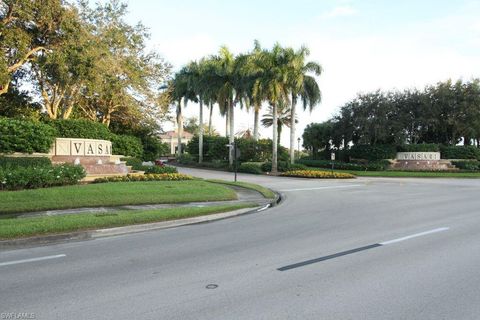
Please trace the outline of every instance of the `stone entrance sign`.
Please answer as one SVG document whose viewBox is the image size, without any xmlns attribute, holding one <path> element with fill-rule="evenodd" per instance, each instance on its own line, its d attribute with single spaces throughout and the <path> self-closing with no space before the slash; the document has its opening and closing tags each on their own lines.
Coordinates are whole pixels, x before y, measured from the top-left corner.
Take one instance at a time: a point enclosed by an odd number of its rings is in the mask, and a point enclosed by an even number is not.
<svg viewBox="0 0 480 320">
<path fill-rule="evenodd" d="M 439 161 L 440 159 L 440 152 L 398 152 L 396 156 L 396 160 L 415 161 L 413 160 L 420 161 Z"/>
<path fill-rule="evenodd" d="M 58 156 L 108 156 L 112 155 L 112 142 L 105 140 L 85 139 L 63 138 L 56 138 L 55 144 L 52 149 L 52 154 Z"/>
</svg>

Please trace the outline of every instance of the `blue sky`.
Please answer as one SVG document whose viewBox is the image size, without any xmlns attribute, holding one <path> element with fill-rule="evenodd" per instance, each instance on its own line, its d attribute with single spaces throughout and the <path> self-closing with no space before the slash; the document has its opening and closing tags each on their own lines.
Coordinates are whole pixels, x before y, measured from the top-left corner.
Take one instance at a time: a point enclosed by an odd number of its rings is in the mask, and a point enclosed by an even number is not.
<svg viewBox="0 0 480 320">
<path fill-rule="evenodd" d="M 323 101 L 311 115 L 307 112 L 299 114 L 299 136 L 307 124 L 326 120 L 336 112 L 340 106 L 358 93 L 379 89 L 400 89 L 418 87 L 448 79 L 480 77 L 480 0 L 463 0 L 458 1 L 370 0 L 355 1 L 343 0 L 299 0 L 293 1 L 249 0 L 233 1 L 207 0 L 199 1 L 187 0 L 175 1 L 129 0 L 129 21 L 133 23 L 140 21 L 151 30 L 149 47 L 158 51 L 177 69 L 190 60 L 215 53 L 220 45 L 226 45 L 235 53 L 251 50 L 254 39 L 258 39 L 264 47 L 269 47 L 275 42 L 296 47 L 304 44 L 311 49 L 310 59 L 322 64 L 324 72 L 319 81 L 323 95 Z M 253 126 L 253 115 L 239 111 L 237 129 L 243 129 Z M 215 120 L 218 131 L 222 132 L 225 124 L 219 116 Z M 188 105 L 186 115 L 197 115 L 195 105 Z M 263 137 L 270 137 L 270 130 L 261 130 Z M 286 130 L 281 142 L 286 145 L 288 140 Z"/>
</svg>

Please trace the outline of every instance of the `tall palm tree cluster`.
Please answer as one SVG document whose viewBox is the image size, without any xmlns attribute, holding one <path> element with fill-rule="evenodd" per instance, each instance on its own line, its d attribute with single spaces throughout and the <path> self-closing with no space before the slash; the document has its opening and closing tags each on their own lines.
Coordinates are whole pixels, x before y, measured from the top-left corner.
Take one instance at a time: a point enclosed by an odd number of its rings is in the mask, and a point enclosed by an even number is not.
<svg viewBox="0 0 480 320">
<path fill-rule="evenodd" d="M 264 125 L 272 126 L 272 172 L 277 172 L 278 125 L 285 125 L 290 128 L 290 162 L 294 162 L 295 131 L 296 107 L 298 102 L 302 103 L 304 110 L 314 108 L 321 100 L 321 93 L 315 77 L 321 75 L 322 69 L 318 63 L 306 61 L 310 53 L 306 46 L 296 50 L 289 47 L 283 47 L 278 43 L 270 50 L 262 48 L 257 40 L 255 41 L 253 50 L 247 53 L 235 55 L 230 52 L 227 47 L 221 47 L 218 53 L 189 63 L 176 73 L 170 85 L 171 101 L 176 105 L 178 130 L 178 152 L 181 153 L 181 138 L 183 134 L 183 123 L 182 108 L 190 101 L 198 103 L 200 128 L 199 137 L 199 162 L 203 161 L 203 109 L 204 105 L 208 106 L 210 113 L 208 129 L 211 133 L 211 120 L 214 106 L 217 105 L 220 113 L 226 120 L 226 134 L 229 138 L 230 145 L 234 142 L 235 110 L 239 107 L 254 111 L 254 122 L 253 139 L 258 140 L 259 114 L 263 105 L 268 105 L 270 121 L 264 121 Z M 233 158 L 230 153 L 229 162 L 233 165 Z"/>
</svg>

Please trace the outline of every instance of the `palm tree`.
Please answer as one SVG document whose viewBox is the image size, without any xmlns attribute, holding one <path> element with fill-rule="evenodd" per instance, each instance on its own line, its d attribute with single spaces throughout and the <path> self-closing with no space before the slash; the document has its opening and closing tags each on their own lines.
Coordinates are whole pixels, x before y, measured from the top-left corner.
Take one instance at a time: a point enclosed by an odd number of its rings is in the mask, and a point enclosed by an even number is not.
<svg viewBox="0 0 480 320">
<path fill-rule="evenodd" d="M 177 150 L 177 155 L 182 155 L 182 147 L 183 125 L 182 99 L 185 107 L 187 104 L 188 100 L 196 101 L 196 98 L 193 92 L 189 89 L 188 82 L 188 69 L 184 67 L 176 74 L 171 84 L 173 86 L 172 93 L 172 101 L 175 101 L 177 103 L 176 108 L 176 117 L 178 130 L 177 135 L 177 141 L 178 145 Z"/>
<path fill-rule="evenodd" d="M 273 129 L 272 146 L 272 173 L 276 173 L 278 160 L 277 155 L 277 133 L 278 135 L 277 126 L 277 108 L 280 103 L 289 104 L 288 69 L 288 58 L 284 49 L 277 43 L 271 51 L 263 50 L 254 56 L 254 63 L 257 73 L 257 78 L 254 83 L 252 92 L 252 96 L 259 101 L 267 100 L 272 108 L 272 125 Z"/>
<path fill-rule="evenodd" d="M 283 103 L 279 103 L 277 113 L 277 143 L 280 144 L 282 130 L 284 126 L 291 128 L 292 123 L 291 110 Z M 261 121 L 263 126 L 267 128 L 273 126 L 273 117 L 272 108 L 268 106 L 268 113 L 264 114 Z M 296 118 L 294 122 L 298 122 Z"/>
<path fill-rule="evenodd" d="M 295 118 L 297 100 L 300 98 L 303 104 L 304 111 L 309 107 L 310 113 L 317 104 L 321 102 L 321 92 L 315 78 L 308 73 L 312 73 L 317 76 L 321 76 L 322 68 L 318 63 L 312 62 L 305 63 L 305 59 L 310 53 L 306 47 L 301 47 L 297 52 L 290 48 L 285 50 L 289 60 L 289 85 L 291 92 L 291 118 Z M 295 160 L 295 135 L 296 133 L 295 122 L 292 122 L 290 129 L 290 162 L 293 164 Z"/>
</svg>

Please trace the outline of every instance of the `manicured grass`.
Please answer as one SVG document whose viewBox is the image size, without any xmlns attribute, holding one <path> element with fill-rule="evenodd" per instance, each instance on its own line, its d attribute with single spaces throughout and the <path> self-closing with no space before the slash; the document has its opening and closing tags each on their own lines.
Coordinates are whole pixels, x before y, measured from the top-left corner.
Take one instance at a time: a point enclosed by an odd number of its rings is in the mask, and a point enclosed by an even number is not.
<svg viewBox="0 0 480 320">
<path fill-rule="evenodd" d="M 231 189 L 221 185 L 199 180 L 192 180 L 188 181 L 161 181 L 139 182 L 123 182 L 81 185 L 17 191 L 0 191 L 0 214 L 71 208 L 144 204 L 175 203 L 198 201 L 210 201 L 233 200 L 237 198 L 236 193 Z"/>
<path fill-rule="evenodd" d="M 275 197 L 275 193 L 269 189 L 259 185 L 245 182 L 238 182 L 228 181 L 213 179 L 209 179 L 204 181 L 221 184 L 236 186 L 242 187 L 254 190 L 260 192 L 265 198 L 274 199 Z"/>
<path fill-rule="evenodd" d="M 119 211 L 104 213 L 75 214 L 71 215 L 37 217 L 27 218 L 20 218 L 0 219 L 0 240 L 28 237 L 42 235 L 64 233 L 78 231 L 122 226 L 187 218 L 257 206 L 253 203 L 242 203 L 240 204 L 235 204 L 206 207 L 189 207 L 149 210 L 137 210 Z"/>
<path fill-rule="evenodd" d="M 480 172 L 430 172 L 408 171 L 362 171 L 340 170 L 332 170 L 338 172 L 350 173 L 357 176 L 374 177 L 414 177 L 447 178 L 480 178 Z M 315 168 L 315 170 L 320 170 L 324 171 L 329 169 Z"/>
</svg>

